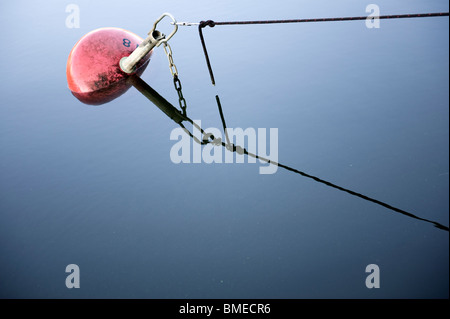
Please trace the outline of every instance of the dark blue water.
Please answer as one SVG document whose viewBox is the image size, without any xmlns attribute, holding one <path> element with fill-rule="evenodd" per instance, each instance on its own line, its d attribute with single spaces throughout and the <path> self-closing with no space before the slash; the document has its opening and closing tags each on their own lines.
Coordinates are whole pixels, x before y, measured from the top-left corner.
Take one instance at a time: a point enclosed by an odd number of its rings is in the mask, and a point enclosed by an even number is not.
<svg viewBox="0 0 450 319">
<path fill-rule="evenodd" d="M 11 1 L 0 4 L 1 47 L 0 130 L 0 297 L 10 298 L 449 298 L 449 234 L 430 224 L 412 219 L 279 168 L 275 174 L 259 175 L 260 164 L 174 164 L 170 158 L 170 133 L 177 126 L 133 87 L 122 97 L 104 106 L 84 106 L 68 91 L 65 71 L 68 54 L 79 38 L 96 27 L 119 26 L 145 37 L 160 14 L 169 11 L 180 21 L 196 22 L 208 19 L 217 21 L 304 18 L 366 15 L 366 3 L 359 1 L 193 1 L 128 1 L 120 3 L 80 1 Z M 382 21 L 379 29 L 367 29 L 363 20 L 355 22 L 207 27 L 204 33 L 218 85 L 211 86 L 196 27 L 182 27 L 170 42 L 191 118 L 202 121 L 204 127 L 222 128 L 214 96 L 220 95 L 228 127 L 279 128 L 278 161 L 424 217 L 449 226 L 449 18 L 433 18 Z M 159 47 L 142 78 L 175 106 L 179 106 L 165 55 Z M 382 14 L 448 11 L 448 1 L 378 1 Z M 66 265 L 77 264 L 80 268 L 80 289 L 66 289 Z M 376 263 L 380 269 L 380 289 L 367 289 L 365 267 Z M 80 28 L 67 28 L 65 7 L 72 2 L 80 7 Z"/>
</svg>

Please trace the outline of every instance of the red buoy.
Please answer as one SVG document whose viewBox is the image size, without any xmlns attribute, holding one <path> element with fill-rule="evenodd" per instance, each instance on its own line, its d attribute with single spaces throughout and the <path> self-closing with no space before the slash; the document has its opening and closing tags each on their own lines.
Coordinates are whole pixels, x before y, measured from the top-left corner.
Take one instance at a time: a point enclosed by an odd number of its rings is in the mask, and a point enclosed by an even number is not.
<svg viewBox="0 0 450 319">
<path fill-rule="evenodd" d="M 147 66 L 151 56 L 152 51 L 145 55 L 137 64 L 132 73 L 126 73 L 122 71 L 119 65 L 121 58 L 128 56 L 142 43 L 143 39 L 137 35 L 129 31 L 119 28 L 101 28 L 90 32 L 81 38 L 75 45 L 71 51 L 68 58 L 66 70 L 67 79 L 69 88 L 74 96 L 84 103 L 94 105 L 98 105 L 106 103 L 118 97 L 124 93 L 130 88 L 131 84 L 126 81 L 131 74 L 141 75 Z"/>
</svg>

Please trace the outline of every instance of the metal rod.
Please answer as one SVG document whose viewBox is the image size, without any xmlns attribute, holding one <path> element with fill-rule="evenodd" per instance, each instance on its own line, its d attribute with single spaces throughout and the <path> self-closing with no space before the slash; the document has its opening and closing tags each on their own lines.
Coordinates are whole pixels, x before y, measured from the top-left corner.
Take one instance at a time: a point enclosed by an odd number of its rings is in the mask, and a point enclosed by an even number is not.
<svg viewBox="0 0 450 319">
<path fill-rule="evenodd" d="M 157 92 L 151 87 L 143 80 L 139 77 L 135 75 L 131 75 L 127 80 L 140 92 L 168 116 L 178 124 L 185 120 L 180 111 L 177 109 Z"/>
</svg>

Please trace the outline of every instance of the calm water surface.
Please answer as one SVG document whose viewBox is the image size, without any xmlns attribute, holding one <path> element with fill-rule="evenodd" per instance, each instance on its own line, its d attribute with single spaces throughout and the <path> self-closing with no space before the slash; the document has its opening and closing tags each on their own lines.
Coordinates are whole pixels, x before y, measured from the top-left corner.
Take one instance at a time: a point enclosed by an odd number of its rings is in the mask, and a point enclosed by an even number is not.
<svg viewBox="0 0 450 319">
<path fill-rule="evenodd" d="M 359 1 L 188 1 L 129 1 L 122 3 L 77 0 L 73 1 L 11 1 L 0 4 L 1 48 L 0 135 L 0 298 L 449 298 L 449 233 L 281 169 L 271 175 L 259 175 L 260 164 L 174 164 L 170 159 L 170 133 L 177 126 L 133 87 L 119 99 L 100 107 L 81 104 L 68 90 L 65 71 L 68 54 L 79 38 L 95 28 L 112 26 L 124 28 L 144 37 L 162 12 L 171 12 L 179 21 L 283 19 L 364 15 L 366 3 Z M 364 21 L 287 25 L 219 26 L 203 30 L 218 85 L 211 86 L 196 27 L 182 27 L 170 42 L 191 118 L 202 121 L 204 127 L 222 127 L 214 96 L 219 93 L 228 127 L 279 128 L 278 161 L 448 226 L 449 222 L 449 18 L 383 20 L 379 29 L 366 29 Z M 142 78 L 177 107 L 178 103 L 164 50 L 159 47 Z M 448 1 L 378 0 L 382 14 L 448 11 Z M 81 289 L 66 289 L 66 265 L 77 264 L 81 272 Z M 381 289 L 367 289 L 365 267 L 377 263 L 381 273 Z M 67 28 L 65 7 L 72 3 L 80 7 L 80 28 Z"/>
</svg>

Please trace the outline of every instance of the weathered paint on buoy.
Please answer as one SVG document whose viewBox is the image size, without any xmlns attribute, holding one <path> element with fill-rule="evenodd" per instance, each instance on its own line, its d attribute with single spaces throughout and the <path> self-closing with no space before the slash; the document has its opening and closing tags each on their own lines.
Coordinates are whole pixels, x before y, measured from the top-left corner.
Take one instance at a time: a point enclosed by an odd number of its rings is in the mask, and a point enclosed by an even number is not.
<svg viewBox="0 0 450 319">
<path fill-rule="evenodd" d="M 66 71 L 68 86 L 73 95 L 79 99 L 83 103 L 94 105 L 98 105 L 106 103 L 118 97 L 124 93 L 130 88 L 131 84 L 126 81 L 130 75 L 122 71 L 119 65 L 121 58 L 129 56 L 144 39 L 129 31 L 119 28 L 111 28 L 113 27 L 93 30 L 81 38 L 74 46 L 69 55 L 67 63 Z M 141 75 L 147 66 L 152 53 L 151 50 L 136 66 L 135 70 L 132 74 Z"/>
</svg>

